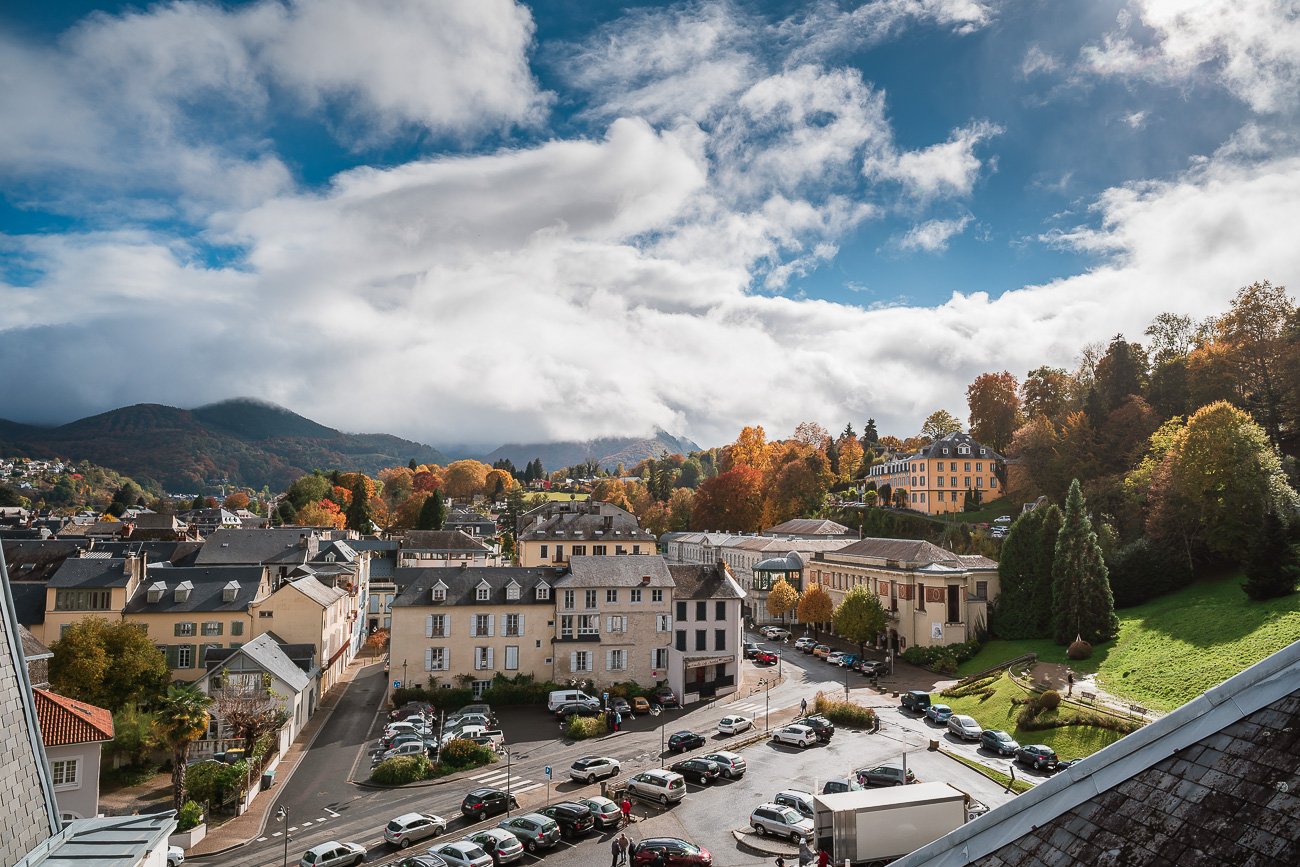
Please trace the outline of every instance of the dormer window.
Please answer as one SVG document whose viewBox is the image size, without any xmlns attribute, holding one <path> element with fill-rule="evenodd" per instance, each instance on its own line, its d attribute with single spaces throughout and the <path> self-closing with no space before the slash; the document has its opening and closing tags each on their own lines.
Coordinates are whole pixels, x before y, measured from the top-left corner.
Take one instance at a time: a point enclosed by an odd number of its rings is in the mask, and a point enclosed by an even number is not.
<svg viewBox="0 0 1300 867">
<path fill-rule="evenodd" d="M 535 594 L 538 601 L 549 600 L 551 597 L 551 588 L 544 582 L 538 585 Z"/>
<path fill-rule="evenodd" d="M 446 597 L 447 585 L 441 581 L 438 581 L 431 589 L 432 601 L 439 602 L 445 601 Z"/>
<path fill-rule="evenodd" d="M 193 584 L 187 580 L 179 584 L 175 590 L 175 602 L 180 603 L 188 600 L 193 589 Z"/>
<path fill-rule="evenodd" d="M 507 600 L 518 600 L 520 597 L 520 585 L 516 582 L 512 580 L 506 587 L 506 596 Z"/>
<path fill-rule="evenodd" d="M 222 593 L 222 601 L 225 603 L 231 603 L 235 601 L 240 588 L 238 582 L 232 580 L 224 585 Z"/>
<path fill-rule="evenodd" d="M 491 589 L 485 580 L 479 584 L 476 589 L 476 601 L 485 602 L 489 600 Z"/>
<path fill-rule="evenodd" d="M 336 560 L 336 556 L 335 552 L 331 551 L 324 558 L 327 563 L 334 563 Z"/>
<path fill-rule="evenodd" d="M 963 445 L 959 447 L 959 454 L 966 455 L 970 454 L 970 450 L 968 445 L 963 444 Z"/>
<path fill-rule="evenodd" d="M 147 602 L 151 604 L 160 602 L 166 591 L 166 583 L 161 580 L 150 585 L 147 590 Z"/>
</svg>

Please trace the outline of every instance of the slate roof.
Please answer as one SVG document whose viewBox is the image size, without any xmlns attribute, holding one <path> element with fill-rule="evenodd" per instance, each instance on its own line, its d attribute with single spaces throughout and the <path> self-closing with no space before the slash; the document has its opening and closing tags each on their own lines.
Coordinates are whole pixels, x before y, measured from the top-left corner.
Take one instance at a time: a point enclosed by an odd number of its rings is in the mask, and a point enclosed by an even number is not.
<svg viewBox="0 0 1300 867">
<path fill-rule="evenodd" d="M 745 593 L 728 573 L 716 565 L 672 565 L 668 567 L 675 585 L 672 595 L 673 599 L 739 599 L 744 597 Z"/>
<path fill-rule="evenodd" d="M 350 564 L 358 560 L 358 553 L 349 543 L 342 540 L 322 541 L 317 553 L 309 561 L 314 564 L 326 563 L 328 554 L 333 553 L 335 557 L 334 563 Z"/>
<path fill-rule="evenodd" d="M 116 557 L 103 558 L 68 558 L 55 572 L 48 583 L 49 587 L 64 588 L 94 588 L 125 587 L 132 574 L 125 568 L 127 559 Z"/>
<path fill-rule="evenodd" d="M 400 546 L 397 539 L 382 539 L 366 536 L 347 540 L 348 545 L 357 551 L 396 552 Z"/>
<path fill-rule="evenodd" d="M 427 606 L 438 607 L 460 605 L 474 606 L 495 605 L 539 604 L 550 607 L 554 605 L 554 593 L 538 601 L 535 590 L 543 581 L 553 589 L 561 579 L 565 570 L 551 567 L 479 567 L 449 568 L 423 567 L 398 569 L 397 583 L 404 588 L 393 600 L 393 605 L 402 607 Z M 445 601 L 433 602 L 431 588 L 440 581 L 447 585 Z M 512 580 L 520 584 L 520 597 L 516 600 L 506 599 L 506 587 Z M 477 588 L 485 580 L 491 588 L 487 602 L 476 600 Z"/>
<path fill-rule="evenodd" d="M 440 552 L 449 551 L 466 551 L 490 553 L 490 549 L 479 541 L 459 530 L 412 530 L 407 532 L 401 544 L 401 550 L 411 550 Z"/>
<path fill-rule="evenodd" d="M 40 641 L 20 622 L 18 630 L 24 657 L 29 662 L 36 659 L 52 657 L 52 651 Z"/>
<path fill-rule="evenodd" d="M 173 514 L 151 512 L 139 514 L 126 520 L 134 525 L 135 532 L 160 530 L 164 531 L 181 532 L 185 531 L 185 525 Z"/>
<path fill-rule="evenodd" d="M 585 540 L 620 542 L 630 540 L 636 542 L 655 540 L 654 534 L 641 528 L 636 517 L 620 507 L 597 501 L 580 505 L 562 503 L 546 504 L 522 516 L 519 522 L 526 528 L 519 536 L 520 540 L 546 541 Z M 566 504 L 570 508 L 558 508 Z"/>
<path fill-rule="evenodd" d="M 893 562 L 885 565 L 908 569 L 938 566 L 959 570 L 976 569 L 996 569 L 997 563 L 982 557 L 966 562 L 960 557 L 945 549 L 926 541 L 899 539 L 867 538 L 852 543 L 833 552 L 822 552 L 815 555 L 815 560 L 829 562 L 854 562 L 855 558 Z"/>
<path fill-rule="evenodd" d="M 1300 793 L 1300 642 L 1295 642 L 1164 717 L 1114 743 L 1009 802 L 893 863 L 892 867 L 1042 867 L 1079 864 L 1101 867 L 1213 867 L 1220 865 L 1300 865 Z"/>
<path fill-rule="evenodd" d="M 129 554 L 145 554 L 149 564 L 168 562 L 176 566 L 192 566 L 204 543 L 197 541 L 153 540 L 137 540 L 133 539 L 125 541 L 96 542 L 92 550 L 99 553 L 106 553 L 110 556 L 123 557 Z"/>
<path fill-rule="evenodd" d="M 65 697 L 40 688 L 33 688 L 34 701 L 45 747 L 52 747 L 112 740 L 114 736 L 112 713 L 106 709 L 84 702 Z"/>
<path fill-rule="evenodd" d="M 789 535 L 842 536 L 851 532 L 850 528 L 833 521 L 821 519 L 793 519 L 764 530 L 765 534 L 774 535 L 785 534 Z"/>
<path fill-rule="evenodd" d="M 344 591 L 334 587 L 327 586 L 314 577 L 306 576 L 287 582 L 308 598 L 315 602 L 323 608 L 331 606 L 341 597 L 347 594 Z"/>
<path fill-rule="evenodd" d="M 559 586 L 567 588 L 594 587 L 674 587 L 673 577 L 662 555 L 649 555 L 603 556 L 577 556 L 570 558 L 569 573 L 560 579 Z M 650 580 L 644 583 L 643 578 L 648 576 Z"/>
<path fill-rule="evenodd" d="M 991 448 L 983 446 L 968 433 L 956 432 L 944 436 L 916 452 L 914 457 L 921 458 L 932 458 L 950 460 L 978 459 L 1000 461 L 1004 457 Z M 970 453 L 965 455 L 959 454 L 958 448 L 963 444 L 970 447 Z M 985 449 L 985 454 L 980 454 L 981 449 Z M 944 449 L 948 450 L 945 455 Z"/>
<path fill-rule="evenodd" d="M 175 811 L 130 816 L 76 820 L 65 827 L 39 854 L 33 853 L 25 863 L 25 867 L 83 867 L 92 863 L 96 867 L 137 867 L 151 851 L 166 847 L 167 836 L 175 826 Z"/>
<path fill-rule="evenodd" d="M 798 571 L 803 569 L 806 563 L 803 557 L 795 550 L 782 557 L 773 557 L 765 559 L 753 565 L 753 571 Z"/>
<path fill-rule="evenodd" d="M 47 595 L 46 590 L 47 584 L 34 582 L 13 582 L 9 585 L 13 601 L 15 618 L 21 625 L 28 626 L 44 623 L 45 618 Z"/>
<path fill-rule="evenodd" d="M 89 540 L 82 539 L 52 540 L 4 540 L 3 551 L 9 567 L 10 581 L 47 581 L 64 560 L 89 546 Z"/>
<path fill-rule="evenodd" d="M 830 552 L 842 550 L 857 540 L 850 538 L 812 539 L 782 539 L 767 537 L 738 537 L 733 541 L 721 546 L 730 550 L 751 551 L 760 553 L 773 552 L 789 553 L 793 548 L 808 559 L 817 552 Z"/>
<path fill-rule="evenodd" d="M 231 658 L 235 656 L 245 657 L 267 672 L 280 680 L 296 692 L 301 692 L 307 688 L 310 679 L 305 671 L 296 664 L 285 652 L 275 638 L 268 633 L 262 633 L 237 649 L 224 648 L 218 649 L 212 648 L 205 654 L 204 663 L 210 676 L 212 672 L 229 666 Z"/>
<path fill-rule="evenodd" d="M 196 559 L 196 565 L 285 564 L 296 564 L 306 562 L 313 546 L 318 543 L 313 531 L 305 528 L 273 528 L 269 529 L 218 529 L 209 535 Z M 305 536 L 307 544 L 306 548 L 301 545 Z"/>
<path fill-rule="evenodd" d="M 124 608 L 125 614 L 148 614 L 198 612 L 233 612 L 246 610 L 251 602 L 255 601 L 262 586 L 263 566 L 195 567 L 181 568 L 160 566 L 147 569 L 146 576 Z M 167 586 L 158 602 L 149 602 L 148 590 L 159 581 Z M 177 601 L 175 591 L 180 583 L 189 581 L 193 589 L 185 600 Z M 225 586 L 233 580 L 240 585 L 233 601 L 227 602 L 223 599 Z"/>
</svg>

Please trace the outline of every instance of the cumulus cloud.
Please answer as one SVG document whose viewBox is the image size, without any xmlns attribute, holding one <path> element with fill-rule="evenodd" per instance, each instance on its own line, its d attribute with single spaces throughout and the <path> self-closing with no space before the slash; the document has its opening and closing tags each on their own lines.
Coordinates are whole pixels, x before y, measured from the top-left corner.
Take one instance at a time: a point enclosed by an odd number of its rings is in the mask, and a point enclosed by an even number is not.
<svg viewBox="0 0 1300 867">
<path fill-rule="evenodd" d="M 1026 53 L 1021 65 L 1021 75 L 1027 78 L 1038 74 L 1057 72 L 1061 65 L 1059 60 L 1037 45 L 1031 45 Z"/>
<path fill-rule="evenodd" d="M 898 240 L 896 246 L 903 251 L 937 252 L 945 249 L 952 238 L 964 231 L 973 218 L 968 214 L 956 219 L 946 220 L 931 220 L 914 226 Z"/>
<path fill-rule="evenodd" d="M 983 163 L 975 154 L 975 147 L 985 140 L 1002 133 L 1002 128 L 994 124 L 982 121 L 954 131 L 948 141 L 915 151 L 899 152 L 891 150 L 867 159 L 864 165 L 864 174 L 874 181 L 897 181 L 907 194 L 924 201 L 941 196 L 965 197 L 970 195 Z"/>
</svg>

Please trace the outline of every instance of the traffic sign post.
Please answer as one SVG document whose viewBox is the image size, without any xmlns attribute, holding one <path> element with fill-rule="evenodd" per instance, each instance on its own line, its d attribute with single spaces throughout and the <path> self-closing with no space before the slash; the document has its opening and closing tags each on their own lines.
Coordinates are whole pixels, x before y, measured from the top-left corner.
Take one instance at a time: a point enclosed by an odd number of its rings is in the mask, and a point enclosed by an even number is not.
<svg viewBox="0 0 1300 867">
<path fill-rule="evenodd" d="M 545 766 L 545 775 L 547 779 L 547 786 L 546 803 L 549 805 L 551 789 L 552 775 L 552 770 L 551 766 Z"/>
<path fill-rule="evenodd" d="M 393 689 L 399 689 L 402 685 L 402 681 L 398 680 L 393 680 Z"/>
</svg>

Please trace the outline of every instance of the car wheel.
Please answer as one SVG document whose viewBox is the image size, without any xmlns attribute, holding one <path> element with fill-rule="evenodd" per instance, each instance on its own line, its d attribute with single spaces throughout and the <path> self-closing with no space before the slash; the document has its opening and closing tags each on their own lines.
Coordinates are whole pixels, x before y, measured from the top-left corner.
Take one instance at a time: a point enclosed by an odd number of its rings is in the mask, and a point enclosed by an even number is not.
<svg viewBox="0 0 1300 867">
<path fill-rule="evenodd" d="M 679 753 L 683 753 L 687 752 L 689 748 L 685 745 L 683 745 L 678 749 Z"/>
<path fill-rule="evenodd" d="M 896 781 L 892 784 L 895 786 L 902 786 L 904 782 L 900 781 Z"/>
<path fill-rule="evenodd" d="M 766 836 L 766 830 L 764 826 L 760 825 L 756 825 L 755 828 L 756 831 L 759 836 Z"/>
<path fill-rule="evenodd" d="M 586 784 L 592 784 L 595 780 L 595 774 L 588 774 L 586 778 Z"/>
<path fill-rule="evenodd" d="M 487 817 L 487 811 L 480 810 L 477 816 L 478 821 L 484 821 Z"/>
<path fill-rule="evenodd" d="M 536 842 L 529 840 L 525 842 L 525 849 L 531 853 L 535 852 L 538 848 Z"/>
<path fill-rule="evenodd" d="M 802 835 L 798 832 L 792 832 L 790 836 L 791 842 L 797 846 L 802 840 Z"/>
<path fill-rule="evenodd" d="M 1042 767 L 1042 761 L 1039 759 L 1035 759 L 1034 764 L 1034 769 L 1039 771 Z"/>
<path fill-rule="evenodd" d="M 408 838 L 404 838 L 398 841 L 399 848 L 404 849 L 409 847 L 412 841 Z"/>
<path fill-rule="evenodd" d="M 361 854 L 358 854 L 352 863 L 354 867 L 361 864 L 365 860 L 365 855 Z"/>
<path fill-rule="evenodd" d="M 727 769 L 722 772 L 723 776 L 727 779 L 733 779 L 734 775 L 732 770 Z"/>
<path fill-rule="evenodd" d="M 661 805 L 666 807 L 668 803 L 668 796 L 660 794 L 659 801 Z"/>
</svg>

